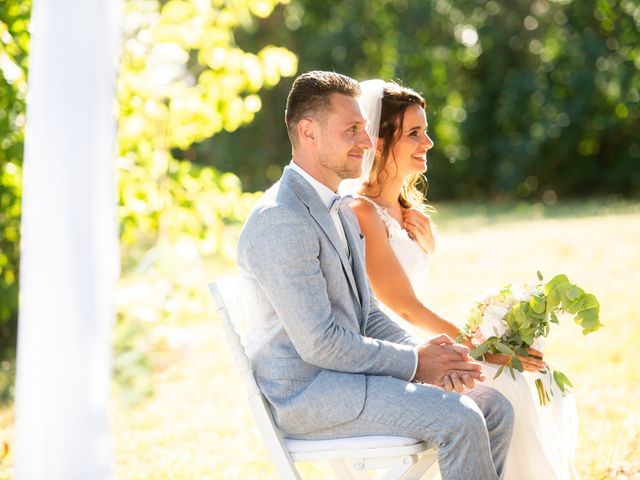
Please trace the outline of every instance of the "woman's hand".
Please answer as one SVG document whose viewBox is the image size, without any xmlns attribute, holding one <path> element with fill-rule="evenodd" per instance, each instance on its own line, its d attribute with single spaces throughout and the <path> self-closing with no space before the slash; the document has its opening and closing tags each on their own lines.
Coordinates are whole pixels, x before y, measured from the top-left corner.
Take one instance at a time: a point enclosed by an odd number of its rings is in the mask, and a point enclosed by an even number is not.
<svg viewBox="0 0 640 480">
<path fill-rule="evenodd" d="M 532 348 L 528 348 L 526 349 L 530 356 L 525 356 L 517 355 L 518 358 L 522 364 L 524 371 L 535 372 L 540 371 L 546 368 L 546 363 L 542 360 L 543 354 L 539 351 Z M 506 365 L 510 364 L 511 356 L 499 354 L 485 354 L 483 359 L 487 362 L 502 365 Z"/>
<path fill-rule="evenodd" d="M 426 214 L 415 208 L 411 208 L 403 210 L 403 227 L 407 232 L 410 238 L 417 242 L 422 249 L 424 251 L 430 255 L 435 251 L 435 240 L 431 223 L 430 217 Z"/>
</svg>

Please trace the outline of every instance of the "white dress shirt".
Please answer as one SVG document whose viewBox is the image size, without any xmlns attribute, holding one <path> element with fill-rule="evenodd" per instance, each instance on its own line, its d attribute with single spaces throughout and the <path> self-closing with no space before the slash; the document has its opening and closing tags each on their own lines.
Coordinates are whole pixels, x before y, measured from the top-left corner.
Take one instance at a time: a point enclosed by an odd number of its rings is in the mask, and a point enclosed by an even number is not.
<svg viewBox="0 0 640 480">
<path fill-rule="evenodd" d="M 338 195 L 325 185 L 314 178 L 301 167 L 292 160 L 288 166 L 301 175 L 314 189 L 318 194 L 322 202 L 326 206 L 330 213 L 331 218 L 335 226 L 346 253 L 349 254 L 349 249 L 343 226 L 338 214 L 337 209 L 330 209 L 331 205 Z"/>
</svg>

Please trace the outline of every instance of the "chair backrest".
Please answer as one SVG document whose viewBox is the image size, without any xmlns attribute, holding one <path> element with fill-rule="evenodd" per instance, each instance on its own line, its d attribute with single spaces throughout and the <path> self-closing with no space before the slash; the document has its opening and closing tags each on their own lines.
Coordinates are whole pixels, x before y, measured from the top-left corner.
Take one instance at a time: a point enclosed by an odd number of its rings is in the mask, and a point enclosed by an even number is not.
<svg viewBox="0 0 640 480">
<path fill-rule="evenodd" d="M 251 300 L 252 296 L 251 289 L 256 287 L 253 281 L 240 276 L 227 276 L 209 284 L 209 288 L 218 314 L 221 318 L 234 361 L 239 366 L 240 374 L 247 387 L 249 405 L 260 433 L 265 443 L 272 461 L 277 467 L 281 475 L 285 479 L 300 480 L 290 455 L 284 443 L 282 433 L 276 425 L 268 405 L 257 384 L 241 337 L 236 326 L 244 320 L 236 317 L 242 315 L 242 309 L 229 308 L 230 303 L 237 305 Z"/>
</svg>

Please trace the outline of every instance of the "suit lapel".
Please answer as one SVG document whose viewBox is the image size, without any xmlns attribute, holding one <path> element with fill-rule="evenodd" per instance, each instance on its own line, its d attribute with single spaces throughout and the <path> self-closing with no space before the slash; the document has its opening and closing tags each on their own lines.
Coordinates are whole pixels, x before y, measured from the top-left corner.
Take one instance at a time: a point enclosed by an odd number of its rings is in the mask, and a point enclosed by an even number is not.
<svg viewBox="0 0 640 480">
<path fill-rule="evenodd" d="M 364 250 L 362 247 L 363 240 L 357 227 L 357 219 L 348 217 L 356 217 L 347 205 L 343 205 L 339 212 L 345 232 L 346 237 L 350 247 L 353 266 L 352 270 L 354 274 L 358 291 L 358 297 L 364 312 L 368 311 L 368 283 L 364 258 Z"/>
<path fill-rule="evenodd" d="M 358 300 L 360 298 L 352 267 L 343 246 L 335 226 L 331 218 L 329 211 L 321 201 L 317 193 L 312 186 L 297 173 L 290 169 L 286 169 L 281 180 L 290 186 L 303 203 L 307 206 L 310 214 L 323 231 L 328 238 L 334 249 L 339 257 L 353 293 Z M 350 245 L 355 245 L 352 240 L 347 237 Z"/>
</svg>

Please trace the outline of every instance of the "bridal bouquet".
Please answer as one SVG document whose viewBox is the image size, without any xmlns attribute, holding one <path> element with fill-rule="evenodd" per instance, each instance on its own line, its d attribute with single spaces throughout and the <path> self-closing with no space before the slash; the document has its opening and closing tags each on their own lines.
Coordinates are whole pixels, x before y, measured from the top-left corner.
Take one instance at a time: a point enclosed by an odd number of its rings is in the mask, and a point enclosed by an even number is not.
<svg viewBox="0 0 640 480">
<path fill-rule="evenodd" d="M 498 290 L 493 290 L 478 298 L 469 313 L 467 322 L 457 340 L 470 339 L 475 347 L 469 354 L 476 359 L 481 359 L 484 354 L 502 354 L 511 356 L 508 364 L 500 367 L 494 378 L 498 377 L 506 367 L 515 379 L 514 369 L 523 372 L 523 366 L 517 356 L 531 356 L 526 349 L 530 347 L 541 351 L 544 337 L 548 336 L 552 323 L 559 323 L 558 315 L 563 313 L 572 315 L 576 323 L 582 327 L 583 335 L 597 330 L 602 326 L 599 319 L 599 303 L 594 295 L 587 293 L 576 285 L 571 283 L 565 275 L 557 275 L 544 285 L 542 275 L 538 272 L 539 282 L 533 285 L 526 285 L 522 288 L 507 285 Z M 550 376 L 550 387 L 553 380 L 557 385 L 564 396 L 568 388 L 573 386 L 567 377 L 561 371 L 551 369 L 547 364 L 547 369 L 541 373 Z M 550 399 L 541 379 L 537 379 L 535 383 L 541 405 L 547 405 Z"/>
</svg>

